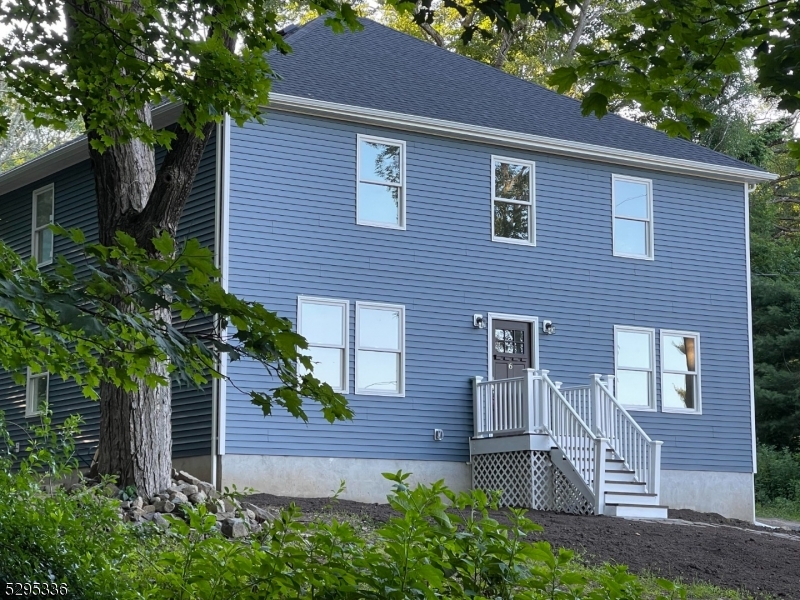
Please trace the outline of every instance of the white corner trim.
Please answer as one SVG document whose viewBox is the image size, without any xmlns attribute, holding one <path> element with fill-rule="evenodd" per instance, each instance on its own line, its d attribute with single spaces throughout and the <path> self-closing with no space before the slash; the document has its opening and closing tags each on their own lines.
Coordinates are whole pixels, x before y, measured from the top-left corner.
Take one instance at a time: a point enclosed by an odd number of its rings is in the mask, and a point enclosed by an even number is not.
<svg viewBox="0 0 800 600">
<path fill-rule="evenodd" d="M 225 116 L 218 130 L 222 134 L 217 140 L 218 172 L 217 184 L 218 192 L 216 244 L 217 248 L 217 265 L 220 270 L 221 287 L 227 292 L 229 288 L 229 258 L 230 206 L 230 139 L 231 123 L 229 115 Z M 226 452 L 227 383 L 228 361 L 228 355 L 223 352 L 220 356 L 219 368 L 222 378 L 218 380 L 217 409 L 217 453 L 224 456 Z M 222 339 L 227 339 L 227 330 L 220 332 Z"/>
<path fill-rule="evenodd" d="M 635 177 L 626 175 L 612 174 L 611 188 L 612 220 L 612 253 L 613 257 L 627 258 L 641 260 L 654 261 L 654 214 L 653 183 L 652 179 Z M 616 223 L 617 219 L 616 210 L 616 181 L 626 181 L 634 183 L 644 184 L 647 189 L 647 207 L 649 219 L 639 219 L 621 216 L 620 218 L 647 223 L 647 255 L 626 254 L 621 252 L 616 252 Z"/>
<path fill-rule="evenodd" d="M 701 377 L 702 361 L 700 337 L 700 333 L 680 330 L 659 329 L 660 363 L 661 397 L 662 402 L 661 407 L 661 411 L 665 413 L 671 413 L 693 415 L 702 415 L 702 390 Z M 674 336 L 691 337 L 695 339 L 695 361 L 696 409 L 668 407 L 664 405 L 664 375 L 675 373 L 674 371 L 667 371 L 665 368 L 665 350 L 664 337 L 669 335 Z"/>
<path fill-rule="evenodd" d="M 488 312 L 487 317 L 487 380 L 493 380 L 493 367 L 492 363 L 493 349 L 493 320 L 517 321 L 531 324 L 533 339 L 533 353 L 532 360 L 534 369 L 539 369 L 539 318 L 535 316 Z"/>
<path fill-rule="evenodd" d="M 618 383 L 618 333 L 623 332 L 647 333 L 650 337 L 651 366 L 648 372 L 651 373 L 650 388 L 651 402 L 648 406 L 638 405 L 633 406 L 629 405 L 622 405 L 627 411 L 656 412 L 658 404 L 656 394 L 657 359 L 656 352 L 656 332 L 655 328 L 623 325 L 614 325 L 614 336 L 613 340 L 614 348 L 614 374 Z M 644 369 L 638 368 L 632 368 L 633 370 L 644 371 Z"/>
<path fill-rule="evenodd" d="M 751 425 L 752 463 L 753 474 L 757 473 L 757 452 L 755 418 L 754 375 L 753 331 L 752 314 L 751 279 L 750 240 L 750 234 L 749 227 L 750 223 L 749 214 L 749 188 L 747 183 L 744 184 L 744 226 L 746 261 L 747 308 L 748 346 L 750 399 Z"/>
<path fill-rule="evenodd" d="M 270 95 L 268 109 L 305 114 L 340 120 L 393 128 L 439 136 L 480 142 L 496 145 L 580 158 L 586 160 L 604 162 L 706 178 L 753 183 L 776 179 L 778 175 L 744 168 L 729 167 L 683 159 L 670 158 L 651 154 L 504 130 L 377 109 L 342 104 L 275 93 Z"/>
<path fill-rule="evenodd" d="M 490 164 L 491 184 L 490 195 L 492 212 L 490 216 L 491 222 L 491 240 L 496 242 L 536 247 L 537 234 L 536 201 L 536 188 L 535 162 L 529 160 L 492 155 Z M 495 162 L 525 166 L 529 168 L 529 198 L 528 202 L 495 197 L 496 181 Z M 528 240 L 520 240 L 496 236 L 494 229 L 495 223 L 494 212 L 495 202 L 504 202 L 510 204 L 516 204 L 529 207 L 528 230 Z"/>
</svg>

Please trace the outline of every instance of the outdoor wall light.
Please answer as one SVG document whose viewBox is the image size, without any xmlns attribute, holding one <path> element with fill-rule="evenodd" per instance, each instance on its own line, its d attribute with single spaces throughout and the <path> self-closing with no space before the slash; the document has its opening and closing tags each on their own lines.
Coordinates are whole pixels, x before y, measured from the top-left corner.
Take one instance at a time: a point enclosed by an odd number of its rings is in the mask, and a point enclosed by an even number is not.
<svg viewBox="0 0 800 600">
<path fill-rule="evenodd" d="M 556 332 L 556 328 L 554 324 L 551 320 L 542 320 L 542 333 L 546 335 L 551 335 Z"/>
<path fill-rule="evenodd" d="M 480 329 L 486 329 L 486 322 L 484 316 L 480 314 L 473 314 L 473 327 Z"/>
</svg>

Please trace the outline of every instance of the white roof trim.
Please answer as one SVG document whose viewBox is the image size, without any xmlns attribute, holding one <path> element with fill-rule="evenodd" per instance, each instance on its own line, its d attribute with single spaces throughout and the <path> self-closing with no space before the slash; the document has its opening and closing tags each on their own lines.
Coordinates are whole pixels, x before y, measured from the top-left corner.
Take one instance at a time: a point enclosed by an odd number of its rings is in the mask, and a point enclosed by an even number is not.
<svg viewBox="0 0 800 600">
<path fill-rule="evenodd" d="M 0 196 L 24 186 L 38 181 L 54 173 L 89 159 L 89 149 L 85 134 L 74 139 L 0 175 Z M 152 112 L 153 123 L 156 128 L 165 127 L 175 122 L 180 114 L 181 104 L 163 104 L 154 108 Z"/>
<path fill-rule="evenodd" d="M 767 172 L 667 157 L 591 144 L 570 141 L 388 111 L 347 105 L 288 95 L 273 93 L 270 97 L 269 109 L 285 111 L 387 127 L 439 136 L 579 158 L 589 160 L 700 177 L 747 183 L 757 183 L 776 179 L 777 175 Z M 85 136 L 81 136 L 20 166 L 0 175 L 0 196 L 44 178 L 53 173 L 88 159 L 89 154 Z M 181 104 L 163 104 L 153 110 L 154 126 L 165 127 L 178 119 Z"/>
<path fill-rule="evenodd" d="M 268 108 L 341 120 L 359 122 L 434 135 L 579 158 L 584 159 L 694 176 L 740 182 L 756 183 L 776 179 L 776 174 L 744 168 L 723 166 L 620 149 L 498 129 L 369 108 L 347 105 L 288 95 L 272 93 Z"/>
</svg>

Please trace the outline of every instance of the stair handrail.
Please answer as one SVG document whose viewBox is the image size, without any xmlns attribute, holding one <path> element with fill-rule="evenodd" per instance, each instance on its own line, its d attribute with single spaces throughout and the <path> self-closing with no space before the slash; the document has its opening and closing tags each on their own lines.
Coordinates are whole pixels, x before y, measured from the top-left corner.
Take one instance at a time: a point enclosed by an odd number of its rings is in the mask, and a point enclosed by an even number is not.
<svg viewBox="0 0 800 600">
<path fill-rule="evenodd" d="M 639 424 L 619 402 L 609 388 L 612 387 L 613 377 L 609 375 L 605 382 L 600 374 L 593 374 L 591 378 L 590 386 L 592 391 L 592 426 L 595 434 L 607 439 L 610 446 L 630 470 L 634 471 L 635 480 L 645 484 L 647 493 L 660 495 L 660 470 L 662 441 L 652 440 Z"/>
<path fill-rule="evenodd" d="M 536 379 L 540 385 L 538 397 L 542 411 L 542 424 L 575 473 L 579 475 L 584 484 L 583 491 L 594 504 L 595 514 L 603 514 L 605 506 L 605 468 L 607 440 L 600 436 L 596 435 L 566 398 L 557 385 L 548 376 L 549 370 L 536 370 Z"/>
</svg>

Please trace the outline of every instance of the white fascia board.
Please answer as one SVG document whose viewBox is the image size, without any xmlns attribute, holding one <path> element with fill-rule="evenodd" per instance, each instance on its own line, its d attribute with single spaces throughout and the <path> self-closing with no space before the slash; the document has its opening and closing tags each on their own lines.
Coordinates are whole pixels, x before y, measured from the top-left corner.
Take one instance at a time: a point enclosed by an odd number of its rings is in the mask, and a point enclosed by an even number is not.
<svg viewBox="0 0 800 600">
<path fill-rule="evenodd" d="M 382 110 L 341 104 L 294 96 L 272 93 L 268 109 L 306 114 L 339 120 L 349 121 L 433 135 L 578 158 L 614 164 L 736 182 L 757 183 L 776 179 L 777 175 L 767 172 L 667 157 L 609 147 L 552 138 Z"/>
<path fill-rule="evenodd" d="M 0 196 L 37 181 L 59 171 L 89 159 L 89 148 L 85 134 L 74 139 L 0 175 Z M 152 110 L 153 126 L 158 129 L 168 126 L 176 122 L 181 112 L 182 104 L 173 103 L 160 105 Z"/>
</svg>

